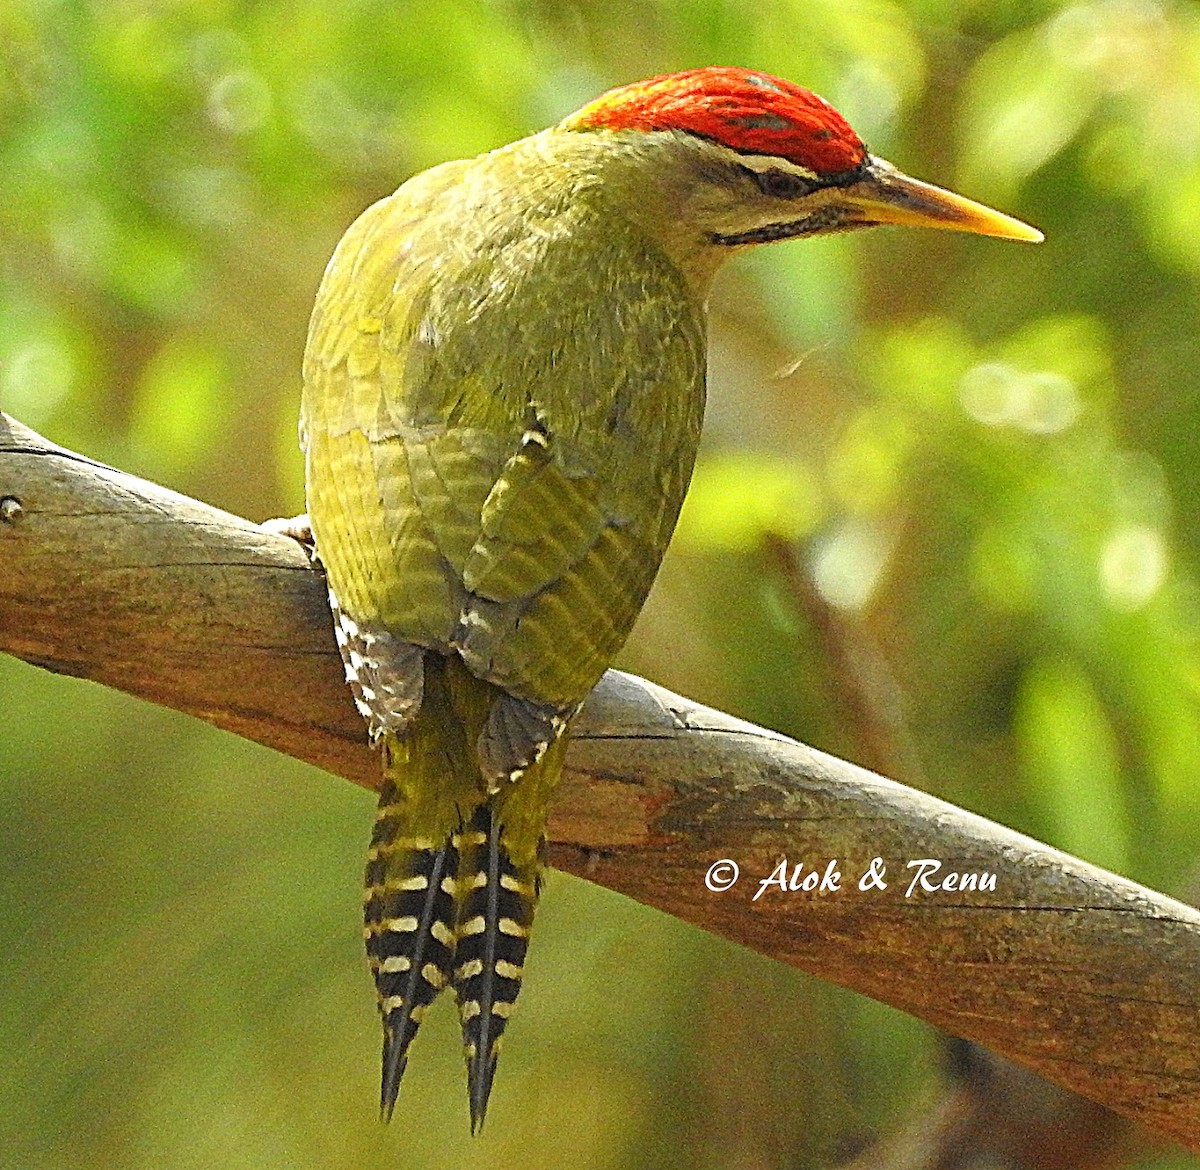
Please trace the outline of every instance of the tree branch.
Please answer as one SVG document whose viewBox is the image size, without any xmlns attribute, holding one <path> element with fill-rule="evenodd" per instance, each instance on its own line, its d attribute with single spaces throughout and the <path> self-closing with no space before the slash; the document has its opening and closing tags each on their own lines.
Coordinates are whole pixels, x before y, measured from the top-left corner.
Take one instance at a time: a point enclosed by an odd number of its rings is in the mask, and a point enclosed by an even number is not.
<svg viewBox="0 0 1200 1170">
<path fill-rule="evenodd" d="M 579 719 L 551 829 L 553 864 L 807 971 L 879 999 L 988 1048 L 1200 1150 L 1200 912 L 912 789 L 617 672 L 607 674 Z M 343 684 L 320 579 L 294 541 L 64 450 L 0 414 L 0 649 L 51 670 L 92 679 L 191 714 L 359 783 L 375 787 L 379 768 Z M 946 871 L 995 875 L 995 890 L 911 892 L 909 860 L 940 859 Z M 837 893 L 758 887 L 783 858 L 820 873 L 833 860 L 843 879 Z M 742 879 L 725 893 L 706 888 L 706 871 L 719 858 L 737 862 Z M 886 864 L 886 889 L 859 890 L 857 882 L 877 856 Z"/>
</svg>

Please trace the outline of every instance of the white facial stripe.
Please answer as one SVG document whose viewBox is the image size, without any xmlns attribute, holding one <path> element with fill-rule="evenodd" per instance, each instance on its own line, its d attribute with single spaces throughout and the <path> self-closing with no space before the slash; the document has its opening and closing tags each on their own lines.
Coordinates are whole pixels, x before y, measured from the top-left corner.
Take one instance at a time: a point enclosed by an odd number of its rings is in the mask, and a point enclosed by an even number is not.
<svg viewBox="0 0 1200 1170">
<path fill-rule="evenodd" d="M 778 156 L 751 154 L 737 154 L 737 160 L 739 164 L 760 173 L 781 172 L 794 175 L 808 182 L 818 184 L 822 182 L 821 178 L 816 172 Z"/>
</svg>

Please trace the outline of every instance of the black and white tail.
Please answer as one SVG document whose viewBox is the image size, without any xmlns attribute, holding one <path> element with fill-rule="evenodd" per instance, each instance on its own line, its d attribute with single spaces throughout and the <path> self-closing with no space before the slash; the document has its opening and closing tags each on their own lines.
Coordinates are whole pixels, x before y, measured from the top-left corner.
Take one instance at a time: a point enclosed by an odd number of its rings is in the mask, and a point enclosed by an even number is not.
<svg viewBox="0 0 1200 1170">
<path fill-rule="evenodd" d="M 452 838 L 441 841 L 403 836 L 403 810 L 398 803 L 395 785 L 389 781 L 382 790 L 366 869 L 364 903 L 364 932 L 369 963 L 374 977 L 384 1034 L 381 1091 L 381 1116 L 386 1120 L 391 1117 L 407 1060 L 407 1052 L 430 1003 L 452 978 L 455 947 L 455 875 L 460 861 Z"/>
<path fill-rule="evenodd" d="M 384 778 L 365 874 L 364 933 L 384 1031 L 380 1113 L 386 1121 L 392 1115 L 411 1044 L 428 1008 L 441 990 L 453 983 L 461 1015 L 473 1133 L 483 1125 L 496 1067 L 500 1040 L 519 991 L 539 887 L 540 854 L 548 801 L 562 764 L 567 719 L 537 710 L 525 717 L 525 703 L 472 676 L 459 661 L 429 652 L 414 665 L 379 634 L 371 634 L 340 616 L 339 640 L 356 701 L 372 715 L 371 732 L 384 749 Z M 408 683 L 392 682 L 392 675 L 406 675 Z M 377 655 L 388 648 L 386 665 Z"/>
<path fill-rule="evenodd" d="M 469 826 L 455 838 L 459 859 L 458 879 L 459 905 L 453 978 L 460 1015 L 467 1066 L 472 1132 L 477 1132 L 483 1124 L 497 1063 L 501 1039 L 519 992 L 539 889 L 538 860 L 520 867 L 512 863 L 494 800 L 478 808 Z"/>
</svg>

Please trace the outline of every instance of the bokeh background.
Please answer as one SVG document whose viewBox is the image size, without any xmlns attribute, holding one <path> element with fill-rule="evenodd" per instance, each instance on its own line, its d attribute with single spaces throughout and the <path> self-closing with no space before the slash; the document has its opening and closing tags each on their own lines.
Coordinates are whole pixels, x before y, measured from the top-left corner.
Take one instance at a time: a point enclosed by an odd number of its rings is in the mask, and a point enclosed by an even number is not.
<svg viewBox="0 0 1200 1170">
<path fill-rule="evenodd" d="M 257 520 L 303 508 L 295 419 L 307 314 L 327 256 L 356 213 L 417 169 L 504 143 L 556 120 L 608 85 L 705 63 L 757 66 L 809 85 L 839 106 L 878 155 L 1039 224 L 1048 241 L 1038 249 L 941 233 L 886 231 L 789 244 L 737 260 L 714 292 L 710 417 L 693 491 L 660 579 L 620 664 L 671 688 L 865 763 L 1170 893 L 1192 897 L 1200 842 L 1200 347 L 1200 8 L 1183 0 L 783 0 L 645 1 L 5 0 L 0 5 L 0 407 L 65 445 Z M 948 1090 L 943 1042 L 927 1027 L 561 874 L 549 875 L 532 962 L 482 1139 L 470 1141 L 455 1012 L 443 1001 L 416 1045 L 393 1126 L 376 1125 L 378 1027 L 358 937 L 359 878 L 373 801 L 352 786 L 173 713 L 0 658 L 0 1166 L 18 1168 L 825 1167 L 921 1125 Z M 1145 1136 L 1123 1134 L 1115 1163 L 1162 1170 L 1200 1165 Z"/>
</svg>

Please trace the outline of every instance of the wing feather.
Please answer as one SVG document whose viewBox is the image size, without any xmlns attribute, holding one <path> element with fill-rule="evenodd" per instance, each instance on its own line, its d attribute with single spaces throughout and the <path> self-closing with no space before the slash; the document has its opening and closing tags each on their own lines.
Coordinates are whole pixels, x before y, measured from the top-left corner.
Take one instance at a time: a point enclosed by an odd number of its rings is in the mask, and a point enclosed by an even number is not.
<svg viewBox="0 0 1200 1170">
<path fill-rule="evenodd" d="M 463 163 L 426 173 L 365 213 L 347 235 L 327 270 L 310 331 L 302 428 L 311 468 L 309 507 L 317 546 L 342 610 L 358 622 L 375 622 L 394 639 L 460 655 L 471 671 L 530 707 L 498 716 L 496 740 L 503 744 L 522 726 L 549 727 L 557 712 L 573 711 L 619 650 L 648 592 L 680 507 L 695 454 L 703 405 L 703 327 L 700 309 L 675 267 L 622 223 L 595 224 L 569 199 L 500 222 L 481 213 L 479 204 L 511 198 L 502 179 L 493 191 L 464 180 Z M 462 223 L 487 223 L 484 237 L 449 237 L 428 225 L 452 220 L 456 206 Z"/>
</svg>

